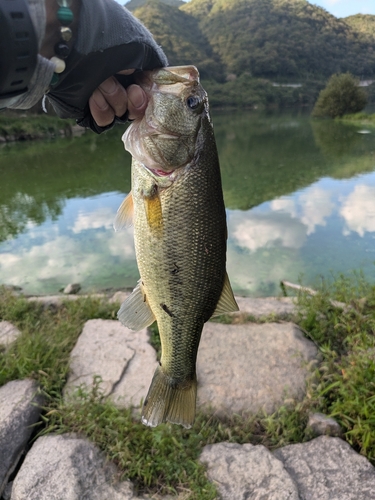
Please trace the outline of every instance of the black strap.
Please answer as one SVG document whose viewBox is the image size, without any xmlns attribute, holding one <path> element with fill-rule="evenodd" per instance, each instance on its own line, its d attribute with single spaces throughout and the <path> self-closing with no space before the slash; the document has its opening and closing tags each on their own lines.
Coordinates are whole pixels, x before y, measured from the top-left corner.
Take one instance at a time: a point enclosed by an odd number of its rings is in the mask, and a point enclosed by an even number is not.
<svg viewBox="0 0 375 500">
<path fill-rule="evenodd" d="M 37 61 L 38 46 L 37 37 L 28 9 L 26 0 L 0 0 L 0 109 L 2 99 L 8 99 L 26 92 L 30 81 L 36 67 Z"/>
</svg>

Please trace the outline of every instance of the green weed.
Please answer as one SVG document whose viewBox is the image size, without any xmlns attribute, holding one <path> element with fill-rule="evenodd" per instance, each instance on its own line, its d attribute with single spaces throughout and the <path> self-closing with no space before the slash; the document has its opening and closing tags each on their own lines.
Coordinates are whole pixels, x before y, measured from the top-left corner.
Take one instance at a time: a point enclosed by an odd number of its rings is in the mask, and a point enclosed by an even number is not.
<svg viewBox="0 0 375 500">
<path fill-rule="evenodd" d="M 331 284 L 323 283 L 319 294 L 314 297 L 299 295 L 300 313 L 299 324 L 320 347 L 323 360 L 317 373 L 317 382 L 308 389 L 312 407 L 337 419 L 344 431 L 346 440 L 359 452 L 367 456 L 375 464 L 375 309 L 375 286 L 367 282 L 361 274 L 355 274 L 349 277 L 345 276 L 338 276 Z M 344 303 L 348 306 L 342 309 L 332 306 L 330 298 Z"/>
<path fill-rule="evenodd" d="M 95 380 L 92 392 L 79 391 L 75 399 L 66 402 L 62 398 L 62 391 L 69 370 L 69 355 L 86 320 L 95 318 L 112 319 L 116 317 L 117 306 L 91 298 L 66 302 L 61 308 L 49 309 L 0 289 L 0 318 L 10 321 L 21 330 L 22 334 L 18 341 L 8 350 L 0 352 L 0 386 L 13 379 L 28 377 L 38 380 L 46 396 L 46 402 L 39 434 L 74 432 L 87 437 L 102 449 L 118 466 L 123 478 L 131 479 L 139 492 L 181 493 L 189 499 L 208 500 L 216 498 L 216 489 L 207 479 L 204 467 L 198 459 L 204 445 L 222 442 L 262 444 L 272 450 L 281 446 L 305 441 L 311 438 L 306 432 L 306 423 L 310 412 L 319 411 L 336 418 L 343 428 L 345 439 L 358 451 L 375 463 L 375 286 L 368 283 L 361 274 L 349 277 L 341 276 L 329 283 L 323 280 L 315 297 L 300 293 L 298 298 L 299 310 L 297 321 L 308 337 L 315 342 L 321 352 L 322 360 L 308 385 L 306 398 L 296 405 L 284 406 L 272 415 L 235 415 L 230 418 L 220 418 L 211 410 L 199 411 L 193 429 L 187 430 L 179 426 L 166 424 L 153 429 L 145 428 L 130 410 L 116 408 L 112 402 L 103 399 L 100 389 L 100 380 Z M 156 324 L 151 327 L 151 343 L 160 354 L 160 339 Z M 343 310 L 333 306 L 331 300 L 343 301 L 346 305 Z M 218 320 L 227 324 L 231 318 L 225 317 Z"/>
</svg>

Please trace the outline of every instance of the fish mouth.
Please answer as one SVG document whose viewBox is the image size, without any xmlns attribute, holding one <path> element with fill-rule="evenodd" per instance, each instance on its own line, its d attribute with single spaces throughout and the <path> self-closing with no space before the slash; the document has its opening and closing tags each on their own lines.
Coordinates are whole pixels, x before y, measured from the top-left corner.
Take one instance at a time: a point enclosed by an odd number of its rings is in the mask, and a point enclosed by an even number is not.
<svg viewBox="0 0 375 500">
<path fill-rule="evenodd" d="M 143 164 L 141 165 L 152 174 L 157 177 L 163 177 L 161 178 L 170 177 L 176 169 L 169 171 L 165 171 L 161 169 L 148 167 L 147 165 Z"/>
</svg>

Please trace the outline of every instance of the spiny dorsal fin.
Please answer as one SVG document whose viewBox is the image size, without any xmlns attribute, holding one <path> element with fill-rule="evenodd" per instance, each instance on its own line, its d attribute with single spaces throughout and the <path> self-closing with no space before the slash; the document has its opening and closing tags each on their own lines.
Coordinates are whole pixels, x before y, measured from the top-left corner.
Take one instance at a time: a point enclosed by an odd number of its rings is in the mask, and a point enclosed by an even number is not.
<svg viewBox="0 0 375 500">
<path fill-rule="evenodd" d="M 132 193 L 130 192 L 123 201 L 120 206 L 117 212 L 114 222 L 114 228 L 116 232 L 126 227 L 131 226 L 133 221 L 134 207 Z"/>
<path fill-rule="evenodd" d="M 228 313 L 235 312 L 239 310 L 239 308 L 234 297 L 234 296 L 227 273 L 226 272 L 222 293 L 212 317 L 217 316 Z"/>
<path fill-rule="evenodd" d="M 121 323 L 132 330 L 138 331 L 150 325 L 155 321 L 155 317 L 147 301 L 147 297 L 144 291 L 142 284 L 140 280 L 130 296 L 123 302 L 117 315 Z"/>
</svg>

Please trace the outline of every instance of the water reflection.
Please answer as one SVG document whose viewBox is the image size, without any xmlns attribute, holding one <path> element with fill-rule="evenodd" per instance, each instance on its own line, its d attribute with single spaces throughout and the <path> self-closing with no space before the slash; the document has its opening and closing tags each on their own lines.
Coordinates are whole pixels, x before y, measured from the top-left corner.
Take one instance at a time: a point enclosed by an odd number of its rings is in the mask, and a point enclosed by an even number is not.
<svg viewBox="0 0 375 500">
<path fill-rule="evenodd" d="M 358 135 L 358 128 L 329 121 L 311 121 L 307 116 L 289 115 L 220 114 L 214 117 L 215 128 L 222 169 L 224 195 L 228 211 L 228 271 L 236 293 L 251 295 L 279 294 L 278 284 L 281 279 L 298 280 L 302 274 L 305 283 L 313 284 L 317 274 L 327 275 L 332 271 L 344 272 L 361 267 L 374 280 L 375 196 L 375 134 Z M 122 131 L 118 130 L 102 136 L 87 134 L 80 138 L 7 147 L 0 150 L 0 282 L 22 286 L 28 293 L 52 293 L 70 281 L 80 281 L 86 290 L 135 286 L 138 277 L 131 229 L 116 234 L 111 226 L 117 209 L 130 187 L 130 157 L 124 152 L 120 138 Z"/>
<path fill-rule="evenodd" d="M 117 193 L 110 193 L 106 195 L 85 199 L 84 204 L 81 199 L 67 200 L 62 217 L 54 223 L 49 221 L 41 225 L 29 224 L 28 233 L 16 239 L 9 240 L 0 247 L 0 271 L 1 281 L 24 287 L 34 293 L 56 292 L 65 283 L 79 281 L 86 289 L 130 287 L 136 283 L 138 275 L 135 259 L 132 228 L 126 229 L 120 233 L 115 233 L 112 226 L 116 211 L 123 197 Z"/>
<path fill-rule="evenodd" d="M 73 198 L 84 198 L 107 192 L 127 192 L 130 188 L 130 157 L 124 152 L 118 133 L 101 137 L 90 133 L 80 138 L 64 139 L 46 142 L 25 143 L 13 145 L 7 145 L 0 150 L 0 241 L 13 237 L 27 230 L 28 220 L 40 225 L 48 219 L 56 220 L 62 215 L 66 200 Z"/>
<path fill-rule="evenodd" d="M 346 223 L 343 233 L 345 235 L 349 235 L 351 231 L 356 231 L 362 238 L 366 232 L 375 232 L 375 187 L 364 184 L 357 184 L 352 192 L 344 199 L 340 210 L 340 214 L 344 219 Z"/>
</svg>

